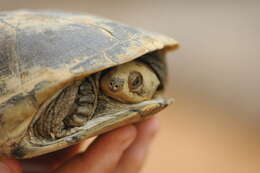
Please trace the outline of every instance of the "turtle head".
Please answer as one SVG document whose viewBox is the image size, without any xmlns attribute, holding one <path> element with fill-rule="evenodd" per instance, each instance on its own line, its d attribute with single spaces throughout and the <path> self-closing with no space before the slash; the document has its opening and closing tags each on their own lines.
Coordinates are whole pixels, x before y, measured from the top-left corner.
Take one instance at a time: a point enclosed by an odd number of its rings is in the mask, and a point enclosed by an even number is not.
<svg viewBox="0 0 260 173">
<path fill-rule="evenodd" d="M 124 103 L 138 103 L 146 100 L 150 100 L 154 95 L 157 89 L 160 84 L 160 82 L 157 76 L 153 70 L 147 65 L 141 62 L 137 61 L 132 61 L 113 68 L 109 72 L 105 73 L 101 80 L 101 87 L 104 93 L 109 96 L 115 99 Z"/>
</svg>

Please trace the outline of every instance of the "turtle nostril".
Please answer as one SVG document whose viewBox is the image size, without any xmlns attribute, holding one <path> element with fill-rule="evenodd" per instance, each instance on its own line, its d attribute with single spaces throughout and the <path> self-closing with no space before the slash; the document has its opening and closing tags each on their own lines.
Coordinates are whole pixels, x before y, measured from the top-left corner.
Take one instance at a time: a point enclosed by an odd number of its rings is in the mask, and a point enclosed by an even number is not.
<svg viewBox="0 0 260 173">
<path fill-rule="evenodd" d="M 110 81 L 109 85 L 109 89 L 114 92 L 118 91 L 122 89 L 124 85 L 124 80 L 119 78 L 112 78 Z"/>
<path fill-rule="evenodd" d="M 114 89 L 117 90 L 119 86 L 118 85 L 114 85 Z"/>
</svg>

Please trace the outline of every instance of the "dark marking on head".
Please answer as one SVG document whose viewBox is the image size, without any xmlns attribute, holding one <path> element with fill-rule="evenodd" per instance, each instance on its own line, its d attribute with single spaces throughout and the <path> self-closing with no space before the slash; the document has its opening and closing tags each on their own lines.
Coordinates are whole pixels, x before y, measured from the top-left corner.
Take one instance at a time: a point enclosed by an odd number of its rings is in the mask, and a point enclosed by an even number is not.
<svg viewBox="0 0 260 173">
<path fill-rule="evenodd" d="M 24 158 L 25 154 L 26 156 L 26 152 L 25 148 L 22 148 L 24 147 L 17 145 L 19 146 L 17 146 L 11 151 L 11 155 L 15 157 L 16 158 Z"/>
<path fill-rule="evenodd" d="M 118 91 L 122 89 L 124 85 L 124 80 L 120 78 L 112 78 L 109 83 L 109 89 L 114 92 Z"/>
</svg>

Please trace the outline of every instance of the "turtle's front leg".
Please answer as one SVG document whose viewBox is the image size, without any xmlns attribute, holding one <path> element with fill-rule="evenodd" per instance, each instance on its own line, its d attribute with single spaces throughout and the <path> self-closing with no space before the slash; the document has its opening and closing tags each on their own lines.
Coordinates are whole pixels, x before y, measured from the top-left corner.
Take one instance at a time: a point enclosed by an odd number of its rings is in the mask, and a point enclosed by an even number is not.
<svg viewBox="0 0 260 173">
<path fill-rule="evenodd" d="M 97 85 L 94 79 L 90 76 L 83 81 L 77 82 L 69 86 L 64 89 L 47 104 L 46 105 L 42 105 L 41 110 L 37 113 L 40 113 L 39 119 L 37 121 L 34 126 L 35 135 L 48 138 L 46 139 L 54 139 L 63 137 L 72 133 L 74 127 L 78 127 L 84 125 L 93 115 L 95 111 L 97 102 L 98 90 Z"/>
<path fill-rule="evenodd" d="M 65 122 L 66 126 L 69 127 L 76 127 L 83 126 L 86 122 L 92 118 L 95 112 L 97 104 L 98 92 L 98 82 L 96 76 L 94 77 L 95 78 L 91 77 L 86 78 L 84 82 L 83 81 L 79 87 L 79 88 L 76 100 L 74 104 L 74 109 L 72 113 L 68 116 L 66 117 Z"/>
<path fill-rule="evenodd" d="M 52 138 L 53 139 L 62 137 L 65 133 L 65 125 L 63 121 L 68 114 L 73 110 L 75 100 L 77 96 L 78 88 L 78 84 L 74 84 L 64 89 L 50 100 L 50 101 L 46 102 L 46 104 L 42 105 L 38 113 L 39 117 L 37 121 L 34 125 L 34 134 L 37 136 L 48 138 Z"/>
</svg>

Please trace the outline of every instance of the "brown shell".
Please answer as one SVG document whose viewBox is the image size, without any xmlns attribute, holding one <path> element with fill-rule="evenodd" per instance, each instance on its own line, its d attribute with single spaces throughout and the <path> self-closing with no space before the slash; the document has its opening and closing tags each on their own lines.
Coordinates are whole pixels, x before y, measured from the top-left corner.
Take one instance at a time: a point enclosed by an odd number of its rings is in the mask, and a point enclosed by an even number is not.
<svg viewBox="0 0 260 173">
<path fill-rule="evenodd" d="M 173 39 L 160 34 L 148 32 L 106 19 L 90 15 L 76 14 L 60 12 L 42 11 L 16 11 L 0 13 L 0 154 L 5 146 L 13 144 L 22 137 L 41 104 L 59 90 L 71 82 L 79 79 L 98 71 L 130 61 L 152 51 L 164 49 L 173 49 L 178 46 L 177 42 Z"/>
</svg>

